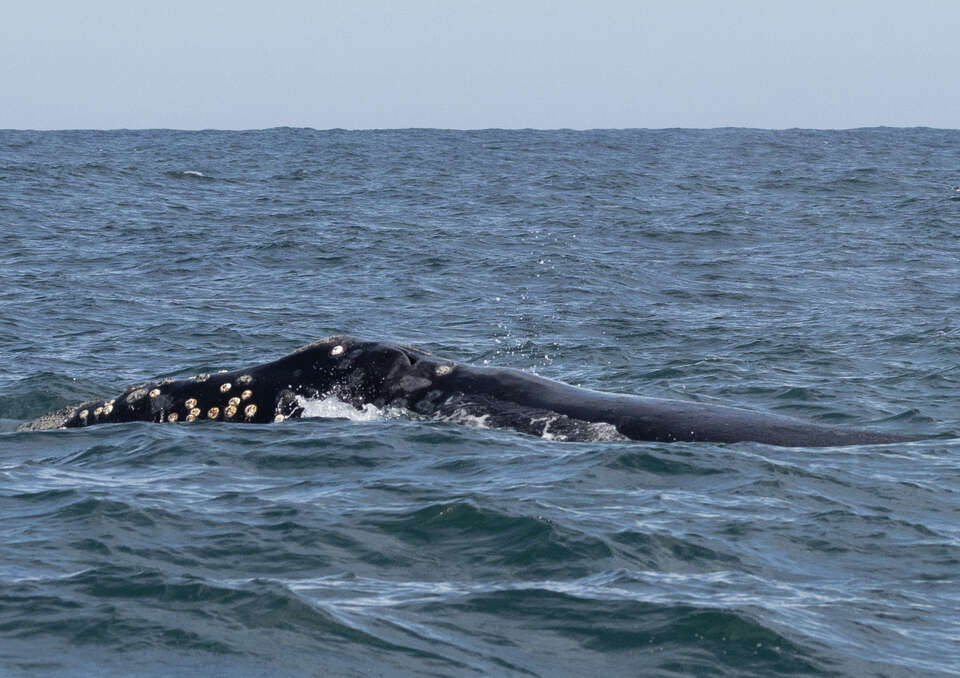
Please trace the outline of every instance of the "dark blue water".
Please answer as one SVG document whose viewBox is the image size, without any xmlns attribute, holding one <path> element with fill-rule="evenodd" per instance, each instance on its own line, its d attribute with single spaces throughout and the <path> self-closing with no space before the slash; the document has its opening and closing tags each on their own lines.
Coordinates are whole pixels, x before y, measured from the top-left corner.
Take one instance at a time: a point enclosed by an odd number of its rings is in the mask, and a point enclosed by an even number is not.
<svg viewBox="0 0 960 678">
<path fill-rule="evenodd" d="M 381 675 L 910 676 L 960 675 L 960 356 L 960 132 L 923 129 L 832 131 L 325 131 L 278 129 L 252 132 L 0 132 L 0 674 L 16 676 L 362 676 Z M 39 433 L 16 432 L 18 425 L 57 406 L 116 394 L 128 383 L 265 362 L 323 335 L 341 332 L 416 345 L 461 362 L 517 367 L 596 389 L 734 405 L 852 427 L 935 436 L 923 443 L 798 450 L 753 444 L 563 443 L 510 432 L 373 413 L 263 425 L 126 424 Z"/>
</svg>

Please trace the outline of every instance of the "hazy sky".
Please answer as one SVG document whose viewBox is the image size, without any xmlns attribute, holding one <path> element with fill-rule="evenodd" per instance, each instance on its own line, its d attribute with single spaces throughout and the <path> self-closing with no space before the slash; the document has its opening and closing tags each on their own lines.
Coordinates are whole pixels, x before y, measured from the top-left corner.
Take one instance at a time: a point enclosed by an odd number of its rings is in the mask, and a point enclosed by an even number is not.
<svg viewBox="0 0 960 678">
<path fill-rule="evenodd" d="M 426 127 L 473 128 L 715 127 L 720 126 L 841 128 L 880 125 L 960 128 L 960 0 L 734 0 L 590 1 L 275 0 L 268 2 L 85 0 L 81 2 L 30 0 L 6 3 L 0 25 L 0 128 L 260 128 L 278 126 L 366 128 Z"/>
</svg>

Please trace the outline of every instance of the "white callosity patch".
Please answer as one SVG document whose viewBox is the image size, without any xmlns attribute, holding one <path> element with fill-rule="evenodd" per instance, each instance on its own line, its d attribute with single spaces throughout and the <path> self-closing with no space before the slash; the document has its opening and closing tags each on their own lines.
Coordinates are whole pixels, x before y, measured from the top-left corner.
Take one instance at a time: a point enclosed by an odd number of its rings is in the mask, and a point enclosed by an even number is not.
<svg viewBox="0 0 960 678">
<path fill-rule="evenodd" d="M 146 396 L 148 392 L 146 388 L 135 388 L 126 395 L 126 403 L 132 404 L 136 402 Z"/>
</svg>

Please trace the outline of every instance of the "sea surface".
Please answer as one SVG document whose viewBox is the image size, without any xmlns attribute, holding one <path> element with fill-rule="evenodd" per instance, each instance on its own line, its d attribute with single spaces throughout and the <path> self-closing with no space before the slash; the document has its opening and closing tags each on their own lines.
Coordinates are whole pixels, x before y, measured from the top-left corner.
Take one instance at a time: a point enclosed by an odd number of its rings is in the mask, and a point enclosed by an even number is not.
<svg viewBox="0 0 960 678">
<path fill-rule="evenodd" d="M 0 676 L 959 676 L 960 653 L 960 131 L 931 129 L 516 131 L 322 131 L 284 128 L 259 131 L 0 131 Z M 518 368 L 593 389 L 739 406 L 824 423 L 931 437 L 916 443 L 815 449 L 715 443 L 566 442 L 495 429 L 317 404 L 310 419 L 265 425 L 127 423 L 65 431 L 17 432 L 24 421 L 76 401 L 114 396 L 130 383 L 258 364 L 334 332 L 411 344 L 456 361 Z"/>
</svg>

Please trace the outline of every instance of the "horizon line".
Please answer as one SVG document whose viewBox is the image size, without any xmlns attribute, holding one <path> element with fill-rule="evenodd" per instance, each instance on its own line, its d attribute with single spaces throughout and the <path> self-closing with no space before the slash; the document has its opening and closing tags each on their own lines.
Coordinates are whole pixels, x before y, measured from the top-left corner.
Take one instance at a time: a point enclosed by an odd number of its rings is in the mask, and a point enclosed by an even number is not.
<svg viewBox="0 0 960 678">
<path fill-rule="evenodd" d="M 306 130 L 318 132 L 386 132 L 409 131 L 472 132 L 497 131 L 523 131 L 546 132 L 556 131 L 577 132 L 612 131 L 708 131 L 731 130 L 766 131 L 819 131 L 830 132 L 884 129 L 913 130 L 958 131 L 960 128 L 940 127 L 928 125 L 868 125 L 849 127 L 766 127 L 731 125 L 723 125 L 700 127 L 691 126 L 645 127 L 443 127 L 414 126 L 392 127 L 317 127 L 290 125 L 276 125 L 267 127 L 121 127 L 53 127 L 49 128 L 11 127 L 0 127 L 0 132 L 135 132 L 158 131 L 181 132 L 258 132 L 280 130 Z"/>
</svg>

